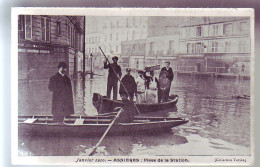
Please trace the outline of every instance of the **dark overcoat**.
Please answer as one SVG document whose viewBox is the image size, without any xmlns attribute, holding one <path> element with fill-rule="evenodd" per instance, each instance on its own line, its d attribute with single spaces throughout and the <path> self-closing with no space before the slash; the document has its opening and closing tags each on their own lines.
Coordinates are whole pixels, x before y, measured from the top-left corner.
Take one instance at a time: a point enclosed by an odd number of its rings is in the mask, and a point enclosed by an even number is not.
<svg viewBox="0 0 260 167">
<path fill-rule="evenodd" d="M 50 78 L 50 81 L 48 86 L 49 90 L 53 92 L 52 103 L 52 114 L 56 114 L 69 115 L 74 114 L 73 96 L 72 91 L 71 81 L 70 81 L 69 77 L 65 76 L 63 76 L 59 73 L 57 73 Z"/>
<path fill-rule="evenodd" d="M 127 93 L 124 88 L 122 84 L 124 84 L 125 88 L 127 89 L 128 93 L 136 93 L 137 91 L 137 87 L 134 77 L 131 75 L 126 75 L 122 78 L 119 91 L 120 95 L 122 93 Z"/>
</svg>

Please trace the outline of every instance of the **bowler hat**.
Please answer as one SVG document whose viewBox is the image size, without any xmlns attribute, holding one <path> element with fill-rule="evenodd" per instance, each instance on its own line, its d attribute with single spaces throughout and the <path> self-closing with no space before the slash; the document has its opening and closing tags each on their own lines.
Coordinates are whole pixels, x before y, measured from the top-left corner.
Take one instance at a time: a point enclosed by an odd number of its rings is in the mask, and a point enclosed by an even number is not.
<svg viewBox="0 0 260 167">
<path fill-rule="evenodd" d="M 113 59 L 111 60 L 117 60 L 118 62 L 118 58 L 119 57 L 115 56 L 111 58 Z"/>
<path fill-rule="evenodd" d="M 67 68 L 67 66 L 65 62 L 60 62 L 58 66 L 58 68 L 63 67 L 63 68 Z"/>
<path fill-rule="evenodd" d="M 126 68 L 126 72 L 130 72 L 132 70 L 130 68 Z"/>
</svg>

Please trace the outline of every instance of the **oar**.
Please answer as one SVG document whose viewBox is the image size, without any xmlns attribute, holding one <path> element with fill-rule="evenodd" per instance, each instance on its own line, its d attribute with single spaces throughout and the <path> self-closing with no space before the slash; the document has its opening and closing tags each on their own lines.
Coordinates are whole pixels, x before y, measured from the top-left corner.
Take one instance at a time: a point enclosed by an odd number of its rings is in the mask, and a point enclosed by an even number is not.
<svg viewBox="0 0 260 167">
<path fill-rule="evenodd" d="M 120 78 L 116 73 L 115 69 L 111 66 L 111 67 L 113 71 L 117 77 L 120 83 L 121 84 L 128 95 L 130 99 L 130 100 L 133 104 L 137 112 L 140 114 L 140 112 L 136 105 L 133 101 L 133 100 L 130 96 L 126 88 L 123 83 L 122 83 Z M 104 57 L 105 57 L 109 64 L 111 64 L 106 56 L 100 46 L 99 48 L 101 51 Z"/>
<path fill-rule="evenodd" d="M 111 128 L 116 120 L 119 116 L 123 110 L 121 108 L 120 110 L 117 114 L 114 119 L 110 124 L 101 138 L 94 148 L 89 155 L 90 156 L 94 155 L 95 152 L 97 148 L 101 143 Z"/>
</svg>

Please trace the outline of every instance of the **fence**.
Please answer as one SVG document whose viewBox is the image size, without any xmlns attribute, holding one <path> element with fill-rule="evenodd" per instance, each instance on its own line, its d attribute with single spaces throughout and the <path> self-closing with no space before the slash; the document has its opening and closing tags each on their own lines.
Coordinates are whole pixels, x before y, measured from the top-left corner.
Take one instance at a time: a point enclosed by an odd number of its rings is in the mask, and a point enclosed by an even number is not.
<svg viewBox="0 0 260 167">
<path fill-rule="evenodd" d="M 250 68 L 244 68 L 244 70 L 241 69 L 243 68 L 233 67 L 228 68 L 224 67 L 209 67 L 207 68 L 204 66 L 199 67 L 199 71 L 197 66 L 178 66 L 174 68 L 174 71 L 191 72 L 208 72 L 219 73 L 236 74 L 250 74 Z"/>
</svg>

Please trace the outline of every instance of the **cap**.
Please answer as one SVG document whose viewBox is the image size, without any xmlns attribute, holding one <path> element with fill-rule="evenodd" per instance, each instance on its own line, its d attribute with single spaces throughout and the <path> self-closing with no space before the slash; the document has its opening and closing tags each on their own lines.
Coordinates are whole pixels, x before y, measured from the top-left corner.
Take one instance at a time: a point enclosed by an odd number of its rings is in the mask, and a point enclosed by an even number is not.
<svg viewBox="0 0 260 167">
<path fill-rule="evenodd" d="M 58 68 L 63 67 L 63 68 L 67 68 L 67 64 L 64 62 L 60 62 L 58 66 Z"/>
<path fill-rule="evenodd" d="M 126 68 L 126 72 L 130 72 L 132 70 L 130 68 Z"/>
<path fill-rule="evenodd" d="M 112 57 L 112 60 L 118 60 L 118 58 L 119 57 L 116 56 Z"/>
</svg>

